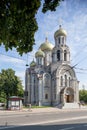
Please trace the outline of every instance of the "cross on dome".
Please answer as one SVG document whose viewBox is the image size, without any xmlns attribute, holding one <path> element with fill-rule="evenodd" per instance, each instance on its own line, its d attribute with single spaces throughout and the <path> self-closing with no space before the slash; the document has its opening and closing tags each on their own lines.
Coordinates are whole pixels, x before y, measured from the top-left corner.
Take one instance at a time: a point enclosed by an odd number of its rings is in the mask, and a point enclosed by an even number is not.
<svg viewBox="0 0 87 130">
<path fill-rule="evenodd" d="M 62 18 L 59 18 L 58 22 L 59 24 L 59 28 L 61 28 L 63 22 Z"/>
<path fill-rule="evenodd" d="M 45 42 L 48 42 L 48 32 L 46 32 L 45 35 L 46 35 Z"/>
</svg>

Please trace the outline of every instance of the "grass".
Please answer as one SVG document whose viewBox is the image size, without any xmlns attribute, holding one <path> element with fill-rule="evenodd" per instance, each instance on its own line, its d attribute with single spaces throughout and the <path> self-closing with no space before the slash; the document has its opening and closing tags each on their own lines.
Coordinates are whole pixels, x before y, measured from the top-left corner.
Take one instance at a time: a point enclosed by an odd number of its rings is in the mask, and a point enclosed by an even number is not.
<svg viewBox="0 0 87 130">
<path fill-rule="evenodd" d="M 47 108 L 51 106 L 49 106 L 31 106 L 31 108 Z"/>
<path fill-rule="evenodd" d="M 52 106 L 50 106 L 31 106 L 31 108 L 48 108 Z M 24 106 L 24 108 L 29 108 L 29 106 Z"/>
</svg>

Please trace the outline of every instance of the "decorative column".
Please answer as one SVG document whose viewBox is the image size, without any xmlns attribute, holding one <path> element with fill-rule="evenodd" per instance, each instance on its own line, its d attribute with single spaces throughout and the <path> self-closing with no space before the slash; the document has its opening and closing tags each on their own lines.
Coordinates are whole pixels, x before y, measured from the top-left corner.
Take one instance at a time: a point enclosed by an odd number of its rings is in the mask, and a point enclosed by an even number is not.
<svg viewBox="0 0 87 130">
<path fill-rule="evenodd" d="M 56 93 L 57 99 L 56 97 L 57 103 L 58 105 L 60 102 L 60 86 L 59 81 L 59 77 L 56 77 Z"/>
<path fill-rule="evenodd" d="M 39 98 L 38 97 L 39 101 L 39 106 L 42 106 L 42 75 L 38 75 L 39 82 L 38 87 L 38 96 Z"/>
</svg>

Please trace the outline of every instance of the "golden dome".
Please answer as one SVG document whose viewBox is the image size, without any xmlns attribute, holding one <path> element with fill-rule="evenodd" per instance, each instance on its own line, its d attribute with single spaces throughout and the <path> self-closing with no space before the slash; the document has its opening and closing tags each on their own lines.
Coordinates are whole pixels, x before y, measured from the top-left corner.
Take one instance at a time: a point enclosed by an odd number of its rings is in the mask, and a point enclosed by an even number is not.
<svg viewBox="0 0 87 130">
<path fill-rule="evenodd" d="M 62 28 L 61 29 L 61 25 L 60 24 L 59 28 L 60 29 L 55 32 L 54 37 L 59 36 L 67 36 L 67 32 Z"/>
<path fill-rule="evenodd" d="M 36 64 L 34 60 L 30 63 L 30 67 L 32 67 L 36 66 Z"/>
<path fill-rule="evenodd" d="M 44 52 L 40 49 L 35 53 L 35 57 L 45 57 L 45 56 Z"/>
<path fill-rule="evenodd" d="M 51 51 L 53 49 L 53 45 L 47 40 L 47 37 L 45 42 L 41 44 L 40 48 L 42 51 L 46 50 Z"/>
</svg>

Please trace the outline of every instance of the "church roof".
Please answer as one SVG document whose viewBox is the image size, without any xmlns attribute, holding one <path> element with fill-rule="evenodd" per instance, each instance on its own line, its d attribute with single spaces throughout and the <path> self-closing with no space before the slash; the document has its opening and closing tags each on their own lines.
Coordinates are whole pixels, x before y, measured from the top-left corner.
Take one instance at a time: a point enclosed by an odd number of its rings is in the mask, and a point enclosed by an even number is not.
<svg viewBox="0 0 87 130">
<path fill-rule="evenodd" d="M 40 49 L 35 53 L 35 57 L 44 57 L 45 56 L 44 52 Z"/>
<path fill-rule="evenodd" d="M 67 34 L 66 30 L 65 30 L 60 26 L 62 25 L 60 25 L 58 30 L 55 32 L 54 37 L 59 36 L 67 36 Z"/>
<path fill-rule="evenodd" d="M 36 66 L 36 62 L 34 60 L 30 63 L 30 67 L 32 67 Z"/>
<path fill-rule="evenodd" d="M 53 46 L 47 39 L 46 37 L 46 41 L 43 43 L 42 43 L 40 47 L 42 51 L 46 50 L 51 51 L 53 48 Z"/>
</svg>

